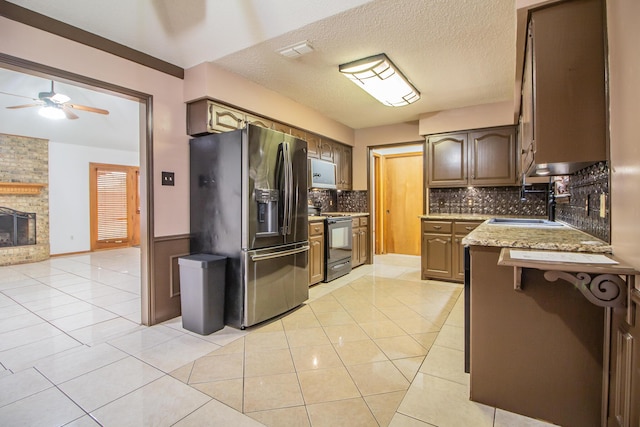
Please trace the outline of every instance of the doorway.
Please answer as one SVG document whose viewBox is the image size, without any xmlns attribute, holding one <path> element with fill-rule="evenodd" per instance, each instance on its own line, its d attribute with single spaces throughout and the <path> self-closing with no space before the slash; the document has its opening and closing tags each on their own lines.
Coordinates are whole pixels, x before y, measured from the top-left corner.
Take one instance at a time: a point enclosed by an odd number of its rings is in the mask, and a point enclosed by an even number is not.
<svg viewBox="0 0 640 427">
<path fill-rule="evenodd" d="M 152 155 L 152 96 L 147 94 L 91 78 L 8 55 L 0 53 L 0 71 L 4 70 L 19 73 L 26 77 L 35 77 L 65 84 L 68 88 L 72 88 L 97 92 L 115 99 L 133 101 L 133 116 L 129 117 L 139 124 L 135 150 L 136 156 L 139 160 L 139 172 L 137 181 L 139 186 L 139 200 L 137 204 L 139 208 L 139 226 L 137 238 L 140 246 L 140 282 L 141 304 L 141 323 L 147 325 L 151 324 L 151 299 L 150 278 L 153 262 L 153 254 L 151 242 L 153 234 L 153 195 L 151 163 Z M 40 136 L 33 135 L 40 138 L 51 139 L 46 135 Z M 86 135 L 87 139 L 95 139 L 90 135 Z M 86 222 L 89 224 L 88 212 Z M 35 128 L 31 128 L 40 131 L 40 127 Z M 72 241 L 75 236 L 70 236 Z"/>
<path fill-rule="evenodd" d="M 373 191 L 372 201 L 373 205 L 372 209 L 375 219 L 374 254 L 389 254 L 420 255 L 420 225 L 419 216 L 423 214 L 424 204 L 424 181 L 423 176 L 424 166 L 423 151 L 424 143 L 412 143 L 371 149 L 370 154 L 373 167 L 373 175 L 371 179 Z"/>
</svg>

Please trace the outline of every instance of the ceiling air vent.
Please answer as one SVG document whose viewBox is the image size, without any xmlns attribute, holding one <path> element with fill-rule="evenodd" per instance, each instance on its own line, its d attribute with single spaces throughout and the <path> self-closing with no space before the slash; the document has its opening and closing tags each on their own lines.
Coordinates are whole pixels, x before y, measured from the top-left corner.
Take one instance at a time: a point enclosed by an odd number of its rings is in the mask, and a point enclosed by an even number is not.
<svg viewBox="0 0 640 427">
<path fill-rule="evenodd" d="M 311 52 L 313 51 L 313 47 L 309 43 L 308 41 L 303 41 L 290 46 L 288 46 L 277 51 L 281 55 L 288 58 L 295 58 Z"/>
</svg>

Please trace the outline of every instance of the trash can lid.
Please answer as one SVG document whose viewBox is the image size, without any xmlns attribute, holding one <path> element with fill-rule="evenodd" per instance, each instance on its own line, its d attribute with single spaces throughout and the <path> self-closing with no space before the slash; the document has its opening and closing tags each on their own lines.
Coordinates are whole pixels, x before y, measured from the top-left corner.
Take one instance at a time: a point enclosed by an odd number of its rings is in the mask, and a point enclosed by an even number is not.
<svg viewBox="0 0 640 427">
<path fill-rule="evenodd" d="M 194 254 L 187 256 L 179 257 L 178 261 L 179 265 L 182 265 L 194 268 L 207 268 L 211 265 L 218 262 L 226 261 L 226 257 L 217 255 L 209 254 Z"/>
</svg>

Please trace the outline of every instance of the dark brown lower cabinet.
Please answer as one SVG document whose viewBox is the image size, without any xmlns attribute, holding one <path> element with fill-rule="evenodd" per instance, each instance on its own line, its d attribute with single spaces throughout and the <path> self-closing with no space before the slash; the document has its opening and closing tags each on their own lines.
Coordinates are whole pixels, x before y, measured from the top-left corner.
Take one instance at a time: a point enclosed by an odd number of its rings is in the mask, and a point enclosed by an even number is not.
<svg viewBox="0 0 640 427">
<path fill-rule="evenodd" d="M 430 220 L 423 219 L 422 223 L 421 260 L 421 276 L 422 280 L 431 279 L 442 279 L 463 282 L 464 278 L 464 246 L 461 241 L 466 235 L 479 225 L 482 221 Z"/>
</svg>

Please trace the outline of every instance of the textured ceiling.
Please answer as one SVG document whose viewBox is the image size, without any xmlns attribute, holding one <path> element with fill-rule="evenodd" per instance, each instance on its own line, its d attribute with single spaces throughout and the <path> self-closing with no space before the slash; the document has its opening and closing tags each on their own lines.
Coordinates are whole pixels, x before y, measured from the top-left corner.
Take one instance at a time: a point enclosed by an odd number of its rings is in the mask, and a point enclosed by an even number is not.
<svg viewBox="0 0 640 427">
<path fill-rule="evenodd" d="M 513 99 L 515 59 L 515 0 L 188 0 L 56 0 L 10 0 L 11 2 L 102 36 L 185 68 L 205 62 L 211 62 L 292 99 L 355 129 L 417 120 L 422 113 Z M 338 73 L 338 64 L 385 52 L 421 92 L 422 98 L 413 105 L 395 108 L 383 106 Z M 288 59 L 277 54 L 275 50 L 308 39 L 315 51 L 296 59 Z"/>
</svg>

